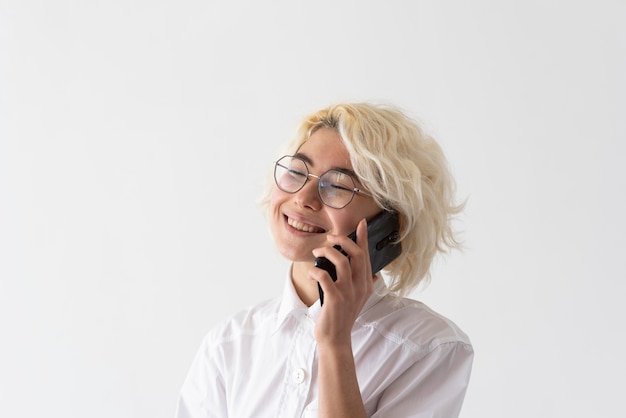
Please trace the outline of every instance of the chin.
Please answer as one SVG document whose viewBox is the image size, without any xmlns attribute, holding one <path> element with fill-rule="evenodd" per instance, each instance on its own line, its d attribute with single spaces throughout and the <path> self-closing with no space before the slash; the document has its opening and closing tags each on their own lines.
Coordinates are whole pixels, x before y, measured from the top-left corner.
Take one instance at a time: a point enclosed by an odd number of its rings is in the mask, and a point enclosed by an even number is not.
<svg viewBox="0 0 626 418">
<path fill-rule="evenodd" d="M 312 250 L 305 253 L 303 253 L 301 249 L 297 249 L 292 245 L 277 245 L 277 248 L 280 254 L 286 259 L 292 262 L 314 262 L 314 257 L 312 254 Z"/>
</svg>

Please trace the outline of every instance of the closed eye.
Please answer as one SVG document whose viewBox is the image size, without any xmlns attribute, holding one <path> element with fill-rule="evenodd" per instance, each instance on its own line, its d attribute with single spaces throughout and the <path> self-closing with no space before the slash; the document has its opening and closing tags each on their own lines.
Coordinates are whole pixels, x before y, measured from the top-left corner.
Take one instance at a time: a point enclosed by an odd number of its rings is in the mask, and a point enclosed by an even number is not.
<svg viewBox="0 0 626 418">
<path fill-rule="evenodd" d="M 353 189 L 340 184 L 329 184 L 330 187 L 339 191 L 343 191 L 352 192 L 353 190 Z"/>
<path fill-rule="evenodd" d="M 306 174 L 299 171 L 291 168 L 287 168 L 288 174 L 295 176 L 306 177 Z"/>
</svg>

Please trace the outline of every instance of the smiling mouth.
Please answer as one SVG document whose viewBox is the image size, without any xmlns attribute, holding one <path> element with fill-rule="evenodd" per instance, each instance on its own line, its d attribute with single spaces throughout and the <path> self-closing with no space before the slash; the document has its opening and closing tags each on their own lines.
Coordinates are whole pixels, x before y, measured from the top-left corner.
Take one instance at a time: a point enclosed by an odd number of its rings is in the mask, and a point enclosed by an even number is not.
<svg viewBox="0 0 626 418">
<path fill-rule="evenodd" d="M 292 219 L 288 217 L 287 218 L 287 223 L 293 228 L 299 231 L 311 233 L 321 233 L 325 232 L 324 229 L 311 225 L 306 224 Z"/>
</svg>

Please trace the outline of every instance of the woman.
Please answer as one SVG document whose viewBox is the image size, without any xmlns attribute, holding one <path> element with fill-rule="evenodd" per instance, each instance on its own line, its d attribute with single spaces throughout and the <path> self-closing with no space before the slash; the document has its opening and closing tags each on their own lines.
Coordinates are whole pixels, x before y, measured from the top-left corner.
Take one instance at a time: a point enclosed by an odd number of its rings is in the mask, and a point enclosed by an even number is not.
<svg viewBox="0 0 626 418">
<path fill-rule="evenodd" d="M 197 417 L 456 417 L 459 413 L 471 371 L 473 351 L 468 337 L 453 323 L 406 295 L 429 276 L 430 265 L 436 254 L 458 245 L 450 225 L 451 218 L 462 208 L 454 203 L 453 184 L 442 149 L 412 120 L 394 108 L 363 103 L 332 105 L 305 118 L 286 154 L 275 163 L 274 180 L 264 199 L 272 236 L 280 253 L 292 262 L 282 297 L 254 306 L 228 319 L 209 333 L 202 344 L 180 392 L 177 413 L 178 418 Z M 366 222 L 385 210 L 399 214 L 401 254 L 378 274 L 371 271 Z M 336 282 L 326 270 L 316 267 L 315 257 L 324 257 L 336 267 Z M 346 236 L 356 229 L 356 242 Z M 324 297 L 320 304 L 320 287 Z"/>
</svg>

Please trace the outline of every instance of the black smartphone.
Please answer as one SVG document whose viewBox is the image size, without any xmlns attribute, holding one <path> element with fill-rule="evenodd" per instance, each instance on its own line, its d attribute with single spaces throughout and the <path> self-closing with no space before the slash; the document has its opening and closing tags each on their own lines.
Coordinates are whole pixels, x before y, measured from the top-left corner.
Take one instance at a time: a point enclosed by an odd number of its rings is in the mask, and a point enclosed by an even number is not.
<svg viewBox="0 0 626 418">
<path fill-rule="evenodd" d="M 368 236 L 368 246 L 370 258 L 372 274 L 377 273 L 401 254 L 401 244 L 398 242 L 400 229 L 398 212 L 385 210 L 369 221 L 367 226 Z M 335 266 L 325 257 L 319 257 L 314 260 L 315 267 L 321 268 L 327 271 L 334 281 L 337 279 Z M 321 286 L 318 283 L 318 287 L 320 298 L 320 304 L 323 304 L 324 296 Z M 347 236 L 356 242 L 356 230 Z M 344 255 L 348 255 L 339 246 L 334 247 Z"/>
</svg>

